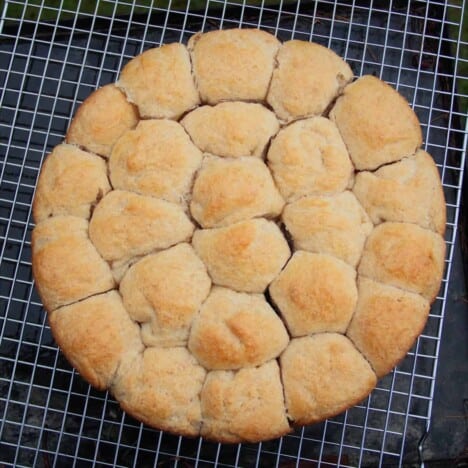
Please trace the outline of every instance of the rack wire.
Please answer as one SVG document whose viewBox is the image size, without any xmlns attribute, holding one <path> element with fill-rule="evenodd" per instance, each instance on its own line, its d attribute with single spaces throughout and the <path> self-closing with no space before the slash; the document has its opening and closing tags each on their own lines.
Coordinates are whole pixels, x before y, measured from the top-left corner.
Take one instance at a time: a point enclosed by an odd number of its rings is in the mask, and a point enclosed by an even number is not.
<svg viewBox="0 0 468 468">
<path fill-rule="evenodd" d="M 467 132 L 463 126 L 466 109 L 458 107 L 466 95 L 466 78 L 461 71 L 468 61 L 460 57 L 460 47 L 468 45 L 462 41 L 464 2 L 418 1 L 363 2 L 315 1 L 206 1 L 100 1 L 89 11 L 88 2 L 10 1 L 4 3 L 0 24 L 0 466 L 269 466 L 285 467 L 402 465 L 421 461 L 421 441 L 429 427 L 439 351 L 460 204 Z M 441 174 L 447 201 L 447 260 L 441 292 L 433 306 L 425 331 L 399 368 L 379 382 L 377 387 L 365 401 L 336 418 L 302 429 L 279 440 L 258 444 L 224 445 L 169 435 L 146 427 L 124 413 L 110 395 L 92 389 L 68 364 L 53 341 L 31 273 L 31 203 L 43 157 L 62 139 L 75 109 L 93 89 L 115 80 L 122 65 L 133 56 L 150 47 L 173 41 L 185 41 L 196 31 L 231 27 L 260 27 L 284 39 L 314 40 L 333 49 L 348 61 L 356 75 L 372 73 L 394 85 L 410 102 L 421 121 L 426 149 L 433 155 Z"/>
</svg>

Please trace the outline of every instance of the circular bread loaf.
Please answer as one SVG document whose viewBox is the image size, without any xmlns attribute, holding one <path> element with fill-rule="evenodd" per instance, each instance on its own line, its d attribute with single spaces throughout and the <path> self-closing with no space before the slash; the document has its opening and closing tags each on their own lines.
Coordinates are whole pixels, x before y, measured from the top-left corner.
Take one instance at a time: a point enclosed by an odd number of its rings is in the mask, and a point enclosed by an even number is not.
<svg viewBox="0 0 468 468">
<path fill-rule="evenodd" d="M 335 415 L 364 399 L 376 385 L 406 354 L 422 330 L 441 283 L 444 266 L 445 201 L 438 171 L 431 156 L 421 149 L 422 137 L 418 119 L 404 99 L 390 86 L 370 75 L 353 80 L 351 68 L 333 52 L 317 44 L 293 40 L 281 44 L 273 35 L 255 29 L 237 29 L 195 34 L 186 45 L 170 44 L 148 50 L 126 63 L 116 84 L 107 85 L 92 93 L 78 109 L 63 143 L 54 148 L 42 167 L 33 208 L 36 225 L 32 237 L 33 273 L 56 341 L 78 373 L 99 389 L 109 389 L 125 411 L 149 425 L 178 434 L 226 442 L 253 442 L 279 437 L 291 431 L 294 426 L 314 423 Z"/>
</svg>

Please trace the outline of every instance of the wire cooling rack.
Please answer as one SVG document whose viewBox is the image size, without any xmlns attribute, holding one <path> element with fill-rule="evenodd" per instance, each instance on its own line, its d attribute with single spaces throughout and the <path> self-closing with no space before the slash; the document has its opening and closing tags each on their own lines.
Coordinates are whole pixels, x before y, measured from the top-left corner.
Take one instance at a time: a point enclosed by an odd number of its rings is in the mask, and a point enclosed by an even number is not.
<svg viewBox="0 0 468 468">
<path fill-rule="evenodd" d="M 50 2 L 5 1 L 0 24 L 0 237 L 0 466 L 204 466 L 275 466 L 286 467 L 403 465 L 420 462 L 420 442 L 429 427 L 444 310 L 454 245 L 464 163 L 463 149 L 467 134 L 463 127 L 464 109 L 458 110 L 467 84 L 460 71 L 467 63 L 460 56 L 463 12 L 463 2 L 453 2 L 452 6 L 436 1 L 345 2 L 248 2 L 243 4 L 220 1 L 165 2 L 151 1 Z M 393 84 L 410 101 L 422 124 L 426 149 L 434 156 L 441 173 L 448 205 L 447 244 L 447 266 L 442 287 L 423 334 L 402 364 L 382 381 L 364 402 L 339 416 L 269 443 L 228 446 L 174 436 L 150 429 L 124 414 L 112 397 L 89 387 L 64 359 L 53 340 L 32 279 L 30 257 L 31 203 L 43 157 L 63 138 L 70 119 L 79 104 L 95 88 L 115 80 L 119 69 L 128 59 L 146 49 L 165 42 L 184 41 L 196 31 L 229 27 L 260 27 L 284 39 L 314 40 L 333 49 L 348 61 L 356 75 L 372 73 Z"/>
</svg>

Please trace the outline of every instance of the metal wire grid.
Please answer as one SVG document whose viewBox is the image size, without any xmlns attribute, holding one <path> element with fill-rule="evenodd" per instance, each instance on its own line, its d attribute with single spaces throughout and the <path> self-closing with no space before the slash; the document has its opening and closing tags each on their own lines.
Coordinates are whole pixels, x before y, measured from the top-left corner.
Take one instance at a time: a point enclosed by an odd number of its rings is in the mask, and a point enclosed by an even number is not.
<svg viewBox="0 0 468 468">
<path fill-rule="evenodd" d="M 51 8 L 44 2 L 6 1 L 0 23 L 3 28 L 0 46 L 0 239 L 0 464 L 20 466 L 170 466 L 352 466 L 399 465 L 420 460 L 420 441 L 429 427 L 437 361 L 460 202 L 467 132 L 461 128 L 456 83 L 461 41 L 463 8 L 439 2 L 371 2 L 365 5 L 355 1 L 344 3 L 327 1 L 250 5 L 211 0 L 202 11 L 192 11 L 190 1 L 184 11 L 173 10 L 171 0 L 165 9 L 138 3 L 101 1 L 100 5 L 113 5 L 111 16 L 83 13 L 60 22 L 67 9 L 55 6 L 57 21 L 28 21 L 25 8 L 37 9 L 38 14 Z M 119 69 L 128 59 L 147 48 L 166 42 L 185 40 L 195 31 L 239 26 L 263 28 L 284 39 L 314 40 L 334 49 L 350 63 L 356 75 L 372 72 L 394 85 L 409 100 L 421 120 L 427 149 L 434 157 L 440 170 L 448 203 L 447 244 L 447 267 L 439 297 L 433 306 L 427 326 L 410 354 L 394 372 L 382 380 L 367 400 L 342 415 L 272 442 L 230 446 L 172 436 L 143 426 L 123 413 L 111 396 L 90 388 L 70 367 L 54 343 L 32 280 L 30 259 L 31 203 L 40 166 L 45 155 L 61 141 L 76 108 L 94 88 L 115 80 Z M 14 20 L 9 12 L 14 5 L 23 5 L 22 17 Z M 129 8 L 127 17 L 117 16 L 120 6 Z M 460 35 L 450 40 L 447 36 L 449 26 Z"/>
</svg>

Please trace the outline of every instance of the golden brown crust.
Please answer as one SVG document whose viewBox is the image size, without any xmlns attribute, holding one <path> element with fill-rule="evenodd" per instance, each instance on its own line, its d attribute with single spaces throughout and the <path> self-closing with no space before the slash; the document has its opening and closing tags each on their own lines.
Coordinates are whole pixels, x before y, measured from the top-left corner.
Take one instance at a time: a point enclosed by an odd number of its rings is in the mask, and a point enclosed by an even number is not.
<svg viewBox="0 0 468 468">
<path fill-rule="evenodd" d="M 193 69 L 196 82 L 202 101 L 212 104 L 227 100 L 264 101 L 273 71 L 274 59 L 281 44 L 275 37 L 263 31 L 254 29 L 228 29 L 226 30 L 218 30 L 192 36 L 188 44 L 192 59 Z"/>
<path fill-rule="evenodd" d="M 296 424 L 311 424 L 333 416 L 356 404 L 364 399 L 376 385 L 377 379 L 369 364 L 345 336 L 333 333 L 325 333 L 306 337 L 293 339 L 280 358 L 281 369 L 288 415 Z"/>
<path fill-rule="evenodd" d="M 368 75 L 360 78 L 345 88 L 344 93 L 337 101 L 330 113 L 330 119 L 337 124 L 355 167 L 359 170 L 371 170 L 385 164 L 397 161 L 414 153 L 422 145 L 422 132 L 417 117 L 404 98 L 395 90 L 384 82 L 375 77 Z"/>
<path fill-rule="evenodd" d="M 353 191 L 364 207 L 375 224 L 386 221 L 414 223 L 443 235 L 445 231 L 446 217 L 446 204 L 438 170 L 431 156 L 422 150 L 418 150 L 416 154 L 399 162 L 382 167 L 374 172 L 362 172 L 357 174 Z"/>
<path fill-rule="evenodd" d="M 270 286 L 269 291 L 272 299 L 277 306 L 293 337 L 323 332 L 339 332 L 344 333 L 347 328 L 357 301 L 357 290 L 355 280 L 356 274 L 355 270 L 342 261 L 331 256 L 323 254 L 318 254 L 302 251 L 296 251 L 284 269 Z"/>
<path fill-rule="evenodd" d="M 136 129 L 125 133 L 114 147 L 109 162 L 110 179 L 114 188 L 118 189 L 134 191 L 141 194 L 152 196 L 176 203 L 183 203 L 189 193 L 192 177 L 202 162 L 202 154 L 193 144 L 181 125 L 169 120 L 147 120 L 139 123 Z"/>
<path fill-rule="evenodd" d="M 77 145 L 91 152 L 108 158 L 115 143 L 124 133 L 137 125 L 139 116 L 136 107 L 128 102 L 124 94 L 112 83 L 95 90 L 79 107 L 69 127 L 66 137 L 68 143 Z"/>
<path fill-rule="evenodd" d="M 227 159 L 211 157 L 207 157 L 198 173 L 193 186 L 190 208 L 191 213 L 201 226 L 207 228 L 223 226 L 258 216 L 274 217 L 280 214 L 284 205 L 284 201 L 277 189 L 267 167 L 261 160 L 254 158 L 245 158 Z"/>
<path fill-rule="evenodd" d="M 95 208 L 89 226 L 89 235 L 91 240 L 104 259 L 110 262 L 127 260 L 137 256 L 147 254 L 156 249 L 164 249 L 178 243 L 189 240 L 195 228 L 179 205 L 126 191 L 114 190 L 104 197 Z"/>
<path fill-rule="evenodd" d="M 387 374 L 402 360 L 424 328 L 430 309 L 429 302 L 418 295 L 390 286 L 379 283 L 367 278 L 359 278 L 359 298 L 355 313 L 346 334 L 363 354 L 370 363 L 379 378 Z"/>
<path fill-rule="evenodd" d="M 360 259 L 366 239 L 374 227 L 364 210 L 355 197 L 351 192 L 346 191 L 334 196 L 313 196 L 305 197 L 287 205 L 283 211 L 282 218 L 286 228 L 292 236 L 296 249 L 333 255 L 355 267 Z"/>
<path fill-rule="evenodd" d="M 236 292 L 225 288 L 215 287 L 202 307 L 192 326 L 188 345 L 190 350 L 204 367 L 208 369 L 228 370 L 261 365 L 268 361 L 277 357 L 283 350 L 289 341 L 287 332 L 282 322 L 262 295 L 254 295 Z"/>
<path fill-rule="evenodd" d="M 132 359 L 123 360 L 117 371 L 116 377 L 112 384 L 111 390 L 124 410 L 150 426 L 187 436 L 197 436 L 200 430 L 201 416 L 200 394 L 206 373 L 204 369 L 198 365 L 195 358 L 183 347 L 163 348 L 150 347 Z"/>
<path fill-rule="evenodd" d="M 340 91 L 343 86 L 352 79 L 353 74 L 348 64 L 332 51 L 318 44 L 296 40 L 292 40 L 284 43 L 280 49 L 277 58 L 278 65 L 274 72 L 266 101 L 271 105 L 278 117 L 286 121 L 302 117 L 322 114 Z"/>
<path fill-rule="evenodd" d="M 67 305 L 90 296 L 110 290 L 114 287 L 114 281 L 109 266 L 100 256 L 88 237 L 88 222 L 81 218 L 70 216 L 59 216 L 49 218 L 36 225 L 32 235 L 32 256 L 33 272 L 39 294 L 46 309 L 50 312 L 61 306 Z"/>
<path fill-rule="evenodd" d="M 201 432 L 203 437 L 228 443 L 249 442 L 255 442 L 279 437 L 291 431 L 286 415 L 283 398 L 283 394 L 278 365 L 275 361 L 270 361 L 259 367 L 242 369 L 236 372 L 230 371 L 213 371 L 209 372 L 201 394 L 203 421 Z"/>
<path fill-rule="evenodd" d="M 162 346 L 166 347 L 186 345 L 191 324 L 201 305 L 210 292 L 211 282 L 204 265 L 195 253 L 190 245 L 184 243 L 155 254 L 147 256 L 135 264 L 127 271 L 120 284 L 120 291 L 122 295 L 124 304 L 131 318 L 141 324 L 143 341 L 146 346 Z"/>
<path fill-rule="evenodd" d="M 445 242 L 440 235 L 413 224 L 387 222 L 377 226 L 368 238 L 359 267 L 359 274 L 385 284 L 392 285 L 408 291 L 418 293 L 431 302 L 435 299 L 439 289 L 444 269 L 445 249 Z"/>
<path fill-rule="evenodd" d="M 353 168 L 345 146 L 335 125 L 323 116 L 299 121 L 282 129 L 272 141 L 267 157 L 270 169 L 281 193 L 288 202 L 307 195 L 321 195 L 339 193 L 346 189 L 350 184 L 353 173 Z"/>
<path fill-rule="evenodd" d="M 44 220 L 49 217 L 61 215 L 70 215 L 89 219 L 93 207 L 111 188 L 107 176 L 107 170 L 105 162 L 99 157 L 83 151 L 75 146 L 64 144 L 60 144 L 48 155 L 42 167 L 34 199 L 33 210 L 34 219 L 36 223 Z"/>
<path fill-rule="evenodd" d="M 120 75 L 117 85 L 125 91 L 129 100 L 137 105 L 142 118 L 162 118 L 177 119 L 184 113 L 199 104 L 199 96 L 192 78 L 190 57 L 184 45 L 173 43 L 150 49 L 135 57 L 126 64 Z"/>
<path fill-rule="evenodd" d="M 189 113 L 182 119 L 181 123 L 189 134 L 197 147 L 203 151 L 222 157 L 236 157 L 249 156 L 262 157 L 270 138 L 279 131 L 279 123 L 274 114 L 263 106 L 255 103 L 233 102 L 223 102 L 213 107 L 209 106 L 202 106 Z"/>
<path fill-rule="evenodd" d="M 215 285 L 225 286 L 238 291 L 262 293 L 271 281 L 275 278 L 290 256 L 290 251 L 287 243 L 278 227 L 273 223 L 261 218 L 241 222 L 223 228 L 200 230 L 194 232 L 192 243 L 198 255 L 204 262 Z"/>
<path fill-rule="evenodd" d="M 108 388 L 123 357 L 127 355 L 132 355 L 143 350 L 139 327 L 131 321 L 123 305 L 119 294 L 115 291 L 110 291 L 55 310 L 48 315 L 49 322 L 55 340 L 70 362 L 86 380 L 99 389 L 104 389 Z"/>
</svg>

